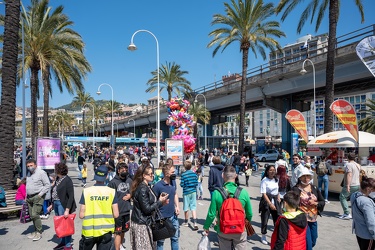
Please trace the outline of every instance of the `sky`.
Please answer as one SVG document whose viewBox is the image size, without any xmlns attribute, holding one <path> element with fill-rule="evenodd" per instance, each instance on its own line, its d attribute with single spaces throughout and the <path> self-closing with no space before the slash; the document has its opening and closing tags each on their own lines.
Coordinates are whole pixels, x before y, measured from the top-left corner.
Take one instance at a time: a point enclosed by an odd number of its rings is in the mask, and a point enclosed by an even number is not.
<svg viewBox="0 0 375 250">
<path fill-rule="evenodd" d="M 191 0 L 187 1 L 169 0 L 140 0 L 136 1 L 118 0 L 97 1 L 89 0 L 50 0 L 50 6 L 64 5 L 64 11 L 74 23 L 73 29 L 81 35 L 86 45 L 85 54 L 92 67 L 92 71 L 84 82 L 85 90 L 96 100 L 111 100 L 111 89 L 107 86 L 102 86 L 100 97 L 96 93 L 100 84 L 106 83 L 112 86 L 114 100 L 124 104 L 135 103 L 147 103 L 148 99 L 157 96 L 156 92 L 146 94 L 147 82 L 152 77 L 151 72 L 157 69 L 157 57 L 156 42 L 152 35 L 144 32 L 137 33 L 134 38 L 134 43 L 139 49 L 133 52 L 126 49 L 134 32 L 141 29 L 150 30 L 156 37 L 159 44 L 159 57 L 160 65 L 170 62 L 174 62 L 181 66 L 181 70 L 189 71 L 184 77 L 191 82 L 192 90 L 220 80 L 223 75 L 241 72 L 241 66 L 242 55 L 239 48 L 239 43 L 233 43 L 222 52 L 218 52 L 215 57 L 212 56 L 213 48 L 206 48 L 211 39 L 207 34 L 220 26 L 210 26 L 214 14 L 224 14 L 224 3 L 230 0 Z M 372 12 L 375 8 L 375 0 L 363 0 L 365 15 L 365 23 L 361 23 L 360 15 L 354 4 L 355 0 L 342 0 L 340 18 L 336 35 L 340 36 L 375 23 L 375 17 Z M 315 33 L 315 21 L 311 24 L 307 22 L 301 33 L 297 34 L 297 24 L 302 8 L 296 8 L 284 22 L 280 22 L 281 28 L 286 34 L 286 38 L 278 39 L 280 45 L 284 46 L 307 34 L 317 35 L 328 32 L 328 12 L 319 30 Z M 61 94 L 52 79 L 53 95 L 50 101 L 50 106 L 54 108 L 70 103 L 74 97 L 65 90 Z M 266 63 L 259 54 L 257 59 L 250 52 L 249 57 L 249 69 Z M 22 90 L 17 88 L 17 106 L 22 106 Z M 30 107 L 30 90 L 26 89 L 26 106 Z M 278 0 L 264 0 L 278 4 Z M 167 98 L 166 92 L 162 92 L 160 96 Z M 281 15 L 271 18 L 279 21 Z M 0 12 L 4 13 L 4 6 L 0 6 Z M 30 0 L 25 0 L 23 4 L 28 5 Z M 37 104 L 42 107 L 42 98 Z"/>
</svg>

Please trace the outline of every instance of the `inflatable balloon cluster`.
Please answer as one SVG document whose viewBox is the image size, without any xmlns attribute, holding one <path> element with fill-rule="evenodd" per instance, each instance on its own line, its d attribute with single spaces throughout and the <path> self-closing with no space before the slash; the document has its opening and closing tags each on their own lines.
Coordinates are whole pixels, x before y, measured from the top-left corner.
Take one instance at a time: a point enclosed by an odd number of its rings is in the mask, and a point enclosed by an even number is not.
<svg viewBox="0 0 375 250">
<path fill-rule="evenodd" d="M 187 154 L 193 152 L 195 147 L 195 143 L 196 139 L 192 136 L 195 123 L 192 115 L 188 114 L 188 109 L 190 105 L 189 101 L 183 99 L 179 97 L 174 97 L 170 101 L 166 103 L 168 110 L 169 115 L 167 119 L 166 123 L 170 128 L 171 133 L 172 131 L 172 139 L 182 139 L 184 142 L 184 152 Z"/>
</svg>

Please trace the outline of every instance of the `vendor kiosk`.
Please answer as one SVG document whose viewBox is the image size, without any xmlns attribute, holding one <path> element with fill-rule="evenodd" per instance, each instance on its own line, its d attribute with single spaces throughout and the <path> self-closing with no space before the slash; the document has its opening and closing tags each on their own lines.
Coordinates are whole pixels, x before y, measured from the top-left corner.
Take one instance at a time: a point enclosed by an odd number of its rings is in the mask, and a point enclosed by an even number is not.
<svg viewBox="0 0 375 250">
<path fill-rule="evenodd" d="M 329 191 L 331 192 L 340 193 L 342 189 L 340 185 L 342 180 L 343 180 L 345 168 L 345 164 L 347 160 L 344 154 L 345 149 L 349 148 L 353 148 L 353 150 L 358 150 L 358 162 L 361 166 L 361 168 L 365 171 L 367 176 L 370 177 L 375 178 L 375 163 L 368 161 L 369 153 L 369 148 L 375 147 L 375 135 L 365 132 L 359 131 L 359 140 L 358 144 L 348 130 L 344 130 L 342 131 L 336 131 L 321 135 L 310 141 L 307 145 L 308 148 L 319 148 L 323 150 L 328 148 L 337 150 L 337 160 L 332 162 L 330 166 L 332 170 L 331 172 L 332 174 L 329 178 Z M 315 175 L 314 183 L 318 184 L 317 183 L 317 176 Z"/>
</svg>

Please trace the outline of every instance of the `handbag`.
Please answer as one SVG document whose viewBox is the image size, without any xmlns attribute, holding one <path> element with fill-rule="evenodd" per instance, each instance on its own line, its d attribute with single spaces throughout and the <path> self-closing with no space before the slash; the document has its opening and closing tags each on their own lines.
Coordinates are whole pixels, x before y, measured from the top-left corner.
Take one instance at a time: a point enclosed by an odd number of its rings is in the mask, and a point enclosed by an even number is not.
<svg viewBox="0 0 375 250">
<path fill-rule="evenodd" d="M 69 214 L 67 218 L 66 219 L 63 215 L 61 216 L 55 216 L 54 219 L 54 225 L 56 234 L 58 238 L 60 238 L 72 235 L 75 233 L 74 222 L 74 220 L 76 216 L 76 214 Z"/>
<path fill-rule="evenodd" d="M 251 236 L 255 234 L 255 231 L 249 220 L 245 219 L 245 226 L 247 233 L 248 236 Z"/>
<path fill-rule="evenodd" d="M 156 213 L 153 214 L 155 215 L 151 217 L 152 219 L 151 230 L 152 228 L 153 241 L 156 241 L 166 239 L 171 237 L 176 233 L 176 229 L 171 221 L 167 218 L 162 218 L 161 214 L 159 209 L 156 209 Z M 154 217 L 158 216 L 157 217 L 157 218 Z"/>
<path fill-rule="evenodd" d="M 20 222 L 23 223 L 27 223 L 31 221 L 31 219 L 29 213 L 29 208 L 27 203 L 26 202 L 22 205 L 22 209 L 20 215 Z"/>
</svg>

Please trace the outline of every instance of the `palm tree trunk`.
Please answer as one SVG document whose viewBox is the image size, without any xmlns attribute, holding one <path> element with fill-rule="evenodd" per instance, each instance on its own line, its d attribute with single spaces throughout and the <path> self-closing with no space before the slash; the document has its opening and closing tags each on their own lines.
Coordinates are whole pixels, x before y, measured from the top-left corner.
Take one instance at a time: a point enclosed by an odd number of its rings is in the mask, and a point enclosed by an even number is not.
<svg viewBox="0 0 375 250">
<path fill-rule="evenodd" d="M 85 136 L 85 109 L 83 109 L 82 122 L 82 126 L 83 130 L 82 131 L 83 136 Z M 87 135 L 87 130 L 86 132 L 86 137 Z"/>
<path fill-rule="evenodd" d="M 197 123 L 196 123 L 193 129 L 193 135 L 195 139 L 196 137 L 196 141 L 195 148 L 197 152 L 201 152 L 199 150 L 200 143 L 197 133 L 198 133 L 197 128 L 198 124 L 197 126 Z M 198 143 L 199 141 L 199 145 Z"/>
<path fill-rule="evenodd" d="M 329 7 L 329 30 L 328 47 L 326 69 L 326 87 L 325 96 L 324 129 L 324 133 L 327 133 L 333 131 L 333 114 L 330 109 L 330 106 L 333 101 L 334 97 L 334 83 L 335 63 L 336 41 L 336 34 L 338 15 L 338 10 L 339 8 L 337 0 L 330 0 Z"/>
<path fill-rule="evenodd" d="M 240 112 L 239 133 L 239 146 L 238 150 L 240 155 L 242 155 L 244 147 L 244 128 L 245 116 L 246 96 L 246 91 L 247 73 L 246 75 L 248 64 L 248 47 L 246 48 L 245 46 L 241 46 L 242 52 L 243 50 L 242 65 L 242 77 L 241 82 L 240 103 Z"/>
<path fill-rule="evenodd" d="M 38 76 L 38 71 L 40 71 L 36 68 L 31 68 L 31 77 L 30 81 L 31 89 L 31 140 L 33 152 L 33 158 L 36 159 L 36 139 L 38 135 L 38 127 L 37 106 L 38 87 L 39 83 Z"/>
<path fill-rule="evenodd" d="M 15 119 L 16 97 L 17 68 L 18 52 L 18 48 L 20 16 L 20 0 L 7 0 L 5 10 L 4 36 L 2 62 L 2 73 L 1 96 L 0 116 L 2 118 L 2 124 L 0 127 L 0 143 L 1 147 L 0 154 L 0 167 L 1 171 L 0 180 L 0 186 L 3 186 L 7 190 L 12 188 L 12 184 L 10 180 L 12 179 L 12 172 L 14 164 L 13 155 L 13 148 L 15 133 Z"/>
<path fill-rule="evenodd" d="M 49 89 L 50 85 L 49 80 L 49 67 L 46 68 L 48 69 L 44 72 L 43 73 L 42 77 L 43 85 L 43 100 L 44 104 L 43 115 L 43 136 L 49 137 L 49 118 L 48 120 L 49 114 L 49 95 L 50 91 Z"/>
</svg>

